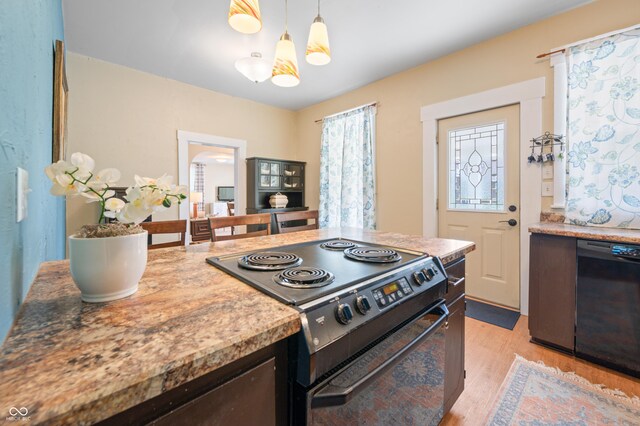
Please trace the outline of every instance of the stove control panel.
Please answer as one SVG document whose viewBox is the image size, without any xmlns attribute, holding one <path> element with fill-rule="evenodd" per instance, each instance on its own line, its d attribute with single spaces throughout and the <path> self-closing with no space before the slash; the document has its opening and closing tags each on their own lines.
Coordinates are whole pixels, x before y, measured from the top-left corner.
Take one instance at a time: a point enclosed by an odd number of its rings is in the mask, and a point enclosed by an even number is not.
<svg viewBox="0 0 640 426">
<path fill-rule="evenodd" d="M 406 296 L 410 295 L 413 291 L 413 290 L 405 278 L 401 278 L 401 279 L 385 285 L 373 290 L 373 295 L 378 307 L 382 309 L 387 307 Z"/>
<path fill-rule="evenodd" d="M 401 306 L 408 300 L 437 286 L 440 296 L 444 296 L 446 276 L 443 266 L 438 258 L 427 258 L 398 269 L 393 275 L 371 280 L 328 296 L 325 300 L 314 302 L 307 307 L 303 306 L 304 310 L 301 315 L 303 332 L 309 353 L 312 354 L 368 322 L 383 314 Z M 420 274 L 420 283 L 415 281 L 416 274 Z"/>
</svg>

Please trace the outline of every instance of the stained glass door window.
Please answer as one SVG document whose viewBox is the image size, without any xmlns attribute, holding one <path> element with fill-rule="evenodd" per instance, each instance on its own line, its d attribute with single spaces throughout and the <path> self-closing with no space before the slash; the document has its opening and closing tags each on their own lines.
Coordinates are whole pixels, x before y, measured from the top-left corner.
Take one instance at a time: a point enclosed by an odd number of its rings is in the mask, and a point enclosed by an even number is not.
<svg viewBox="0 0 640 426">
<path fill-rule="evenodd" d="M 505 126 L 504 122 L 475 127 L 452 130 L 448 132 L 449 195 L 448 210 L 504 211 L 505 177 L 504 165 L 505 151 L 504 141 Z"/>
</svg>

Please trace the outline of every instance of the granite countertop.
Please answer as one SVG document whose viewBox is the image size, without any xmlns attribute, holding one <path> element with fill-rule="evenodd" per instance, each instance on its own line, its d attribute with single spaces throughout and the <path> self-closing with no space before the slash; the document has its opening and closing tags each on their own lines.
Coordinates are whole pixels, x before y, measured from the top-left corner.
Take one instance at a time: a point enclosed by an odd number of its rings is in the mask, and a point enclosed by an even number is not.
<svg viewBox="0 0 640 426">
<path fill-rule="evenodd" d="M 344 229 L 309 231 L 149 251 L 148 264 L 137 293 L 127 298 L 108 303 L 93 304 L 83 303 L 70 275 L 68 261 L 47 262 L 43 264 L 0 351 L 0 409 L 4 412 L 11 407 L 27 407 L 32 422 L 63 424 L 91 423 L 104 419 L 223 366 L 296 333 L 301 325 L 297 310 L 276 301 L 206 263 L 207 257 L 339 236 L 423 251 L 440 256 L 445 264 L 473 250 L 474 243 L 377 232 Z"/>
<path fill-rule="evenodd" d="M 529 227 L 529 232 L 534 233 L 573 237 L 593 240 L 610 241 L 625 243 L 640 243 L 640 230 L 617 228 L 590 227 L 571 225 L 562 223 L 542 222 Z"/>
</svg>

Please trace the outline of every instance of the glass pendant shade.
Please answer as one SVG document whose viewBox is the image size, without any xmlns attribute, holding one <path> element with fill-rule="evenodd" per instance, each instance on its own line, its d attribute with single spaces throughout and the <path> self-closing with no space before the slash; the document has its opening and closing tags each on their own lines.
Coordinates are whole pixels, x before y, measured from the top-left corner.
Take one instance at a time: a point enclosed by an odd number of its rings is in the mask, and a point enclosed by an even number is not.
<svg viewBox="0 0 640 426">
<path fill-rule="evenodd" d="M 272 82 L 278 86 L 285 87 L 293 87 L 298 85 L 300 80 L 294 43 L 288 33 L 286 31 L 281 37 L 276 46 L 276 53 L 272 71 Z"/>
<path fill-rule="evenodd" d="M 228 22 L 233 29 L 244 34 L 252 34 L 260 31 L 262 24 L 259 4 L 259 0 L 231 0 L 229 9 Z"/>
<path fill-rule="evenodd" d="M 322 18 L 318 14 L 311 26 L 306 51 L 306 61 L 313 65 L 327 65 L 331 60 L 327 27 Z"/>
<path fill-rule="evenodd" d="M 270 78 L 272 74 L 272 67 L 270 61 L 263 59 L 261 54 L 257 52 L 253 52 L 250 57 L 238 59 L 235 63 L 235 68 L 248 79 L 256 83 L 262 82 Z"/>
</svg>

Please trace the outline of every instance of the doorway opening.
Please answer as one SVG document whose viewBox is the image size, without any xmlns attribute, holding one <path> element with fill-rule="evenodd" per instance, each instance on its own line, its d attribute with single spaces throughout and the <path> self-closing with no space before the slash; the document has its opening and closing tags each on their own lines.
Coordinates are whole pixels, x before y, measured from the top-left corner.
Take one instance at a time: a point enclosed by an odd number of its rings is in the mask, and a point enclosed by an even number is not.
<svg viewBox="0 0 640 426">
<path fill-rule="evenodd" d="M 178 131 L 179 184 L 189 186 L 189 196 L 188 203 L 182 203 L 180 210 L 180 218 L 188 220 L 187 244 L 206 241 L 210 240 L 207 221 L 209 217 L 228 216 L 242 213 L 245 209 L 246 168 L 245 164 L 246 152 L 246 141 L 190 132 Z M 230 228 L 222 231 L 230 234 L 234 231 Z"/>
</svg>

